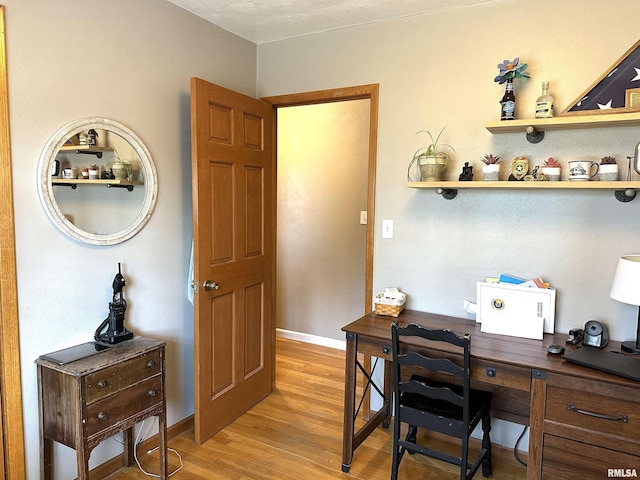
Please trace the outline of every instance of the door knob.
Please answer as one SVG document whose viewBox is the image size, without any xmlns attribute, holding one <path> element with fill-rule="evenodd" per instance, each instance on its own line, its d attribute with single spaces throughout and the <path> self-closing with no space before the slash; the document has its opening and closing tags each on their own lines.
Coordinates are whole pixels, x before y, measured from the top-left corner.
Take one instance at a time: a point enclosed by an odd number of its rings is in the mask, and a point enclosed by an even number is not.
<svg viewBox="0 0 640 480">
<path fill-rule="evenodd" d="M 218 282 L 214 282 L 209 280 L 206 280 L 203 284 L 203 288 L 207 291 L 218 290 L 219 286 Z"/>
</svg>

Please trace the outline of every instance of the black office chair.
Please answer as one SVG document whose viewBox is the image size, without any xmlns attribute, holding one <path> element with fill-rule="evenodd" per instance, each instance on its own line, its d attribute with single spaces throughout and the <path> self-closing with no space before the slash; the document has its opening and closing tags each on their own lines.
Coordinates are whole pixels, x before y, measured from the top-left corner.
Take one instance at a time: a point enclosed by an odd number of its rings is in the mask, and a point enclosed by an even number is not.
<svg viewBox="0 0 640 480">
<path fill-rule="evenodd" d="M 399 327 L 397 323 L 392 323 L 393 380 L 394 384 L 394 430 L 391 480 L 396 480 L 400 463 L 405 452 L 417 453 L 460 466 L 460 480 L 472 479 L 481 464 L 483 477 L 490 477 L 492 473 L 490 432 L 491 424 L 490 416 L 492 393 L 470 388 L 470 334 L 459 336 L 447 329 L 432 330 L 416 324 Z M 461 439 L 461 455 L 457 457 L 416 444 L 418 427 L 442 433 Z M 412 341 L 412 346 L 423 345 L 427 348 L 435 342 L 449 343 L 462 349 L 462 367 L 442 355 L 430 358 L 414 350 L 405 353 L 400 340 L 401 336 L 403 342 Z M 468 462 L 468 438 L 481 420 L 483 429 L 482 448 L 474 464 Z M 401 439 L 401 426 L 404 422 L 409 425 L 406 438 Z M 433 376 L 445 373 L 446 378 L 437 377 L 442 381 L 432 380 Z M 454 348 L 458 353 L 461 349 Z"/>
</svg>

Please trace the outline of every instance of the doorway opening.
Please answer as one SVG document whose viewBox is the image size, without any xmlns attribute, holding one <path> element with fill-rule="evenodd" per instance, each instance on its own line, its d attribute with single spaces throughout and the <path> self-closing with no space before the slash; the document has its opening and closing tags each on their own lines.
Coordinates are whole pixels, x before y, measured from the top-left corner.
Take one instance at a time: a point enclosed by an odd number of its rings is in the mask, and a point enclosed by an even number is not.
<svg viewBox="0 0 640 480">
<path fill-rule="evenodd" d="M 377 137 L 378 84 L 264 98 L 276 110 L 278 166 L 278 219 L 277 226 L 278 248 L 277 312 L 278 326 L 315 335 L 329 338 L 334 331 L 363 313 L 368 313 L 372 308 L 373 249 L 375 173 Z M 335 318 L 333 325 L 327 325 L 327 318 Z M 362 215 L 366 217 L 366 225 L 359 222 Z M 341 312 L 346 320 L 339 319 Z"/>
</svg>

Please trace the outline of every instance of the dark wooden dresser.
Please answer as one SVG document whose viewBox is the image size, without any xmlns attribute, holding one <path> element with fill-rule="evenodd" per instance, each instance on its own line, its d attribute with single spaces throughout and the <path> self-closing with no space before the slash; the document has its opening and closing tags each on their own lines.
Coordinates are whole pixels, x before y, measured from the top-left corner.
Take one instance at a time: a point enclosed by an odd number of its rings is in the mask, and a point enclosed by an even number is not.
<svg viewBox="0 0 640 480">
<path fill-rule="evenodd" d="M 40 436 L 40 470 L 42 479 L 52 479 L 53 462 L 52 442 L 58 442 L 76 450 L 78 480 L 89 480 L 88 464 L 91 451 L 102 441 L 119 432 L 123 432 L 124 454 L 124 463 L 128 468 L 134 464 L 134 450 L 133 425 L 155 415 L 158 419 L 159 435 L 160 479 L 167 479 L 166 438 L 166 413 L 164 379 L 165 342 L 137 336 L 130 340 L 114 345 L 108 350 L 62 365 L 41 358 L 37 359 Z"/>
</svg>

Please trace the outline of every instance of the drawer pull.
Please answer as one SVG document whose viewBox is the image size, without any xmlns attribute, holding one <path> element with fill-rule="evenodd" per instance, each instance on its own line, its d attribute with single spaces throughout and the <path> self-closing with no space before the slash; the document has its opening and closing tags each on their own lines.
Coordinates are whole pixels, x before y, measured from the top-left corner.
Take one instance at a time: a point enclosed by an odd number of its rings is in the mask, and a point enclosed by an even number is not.
<svg viewBox="0 0 640 480">
<path fill-rule="evenodd" d="M 149 390 L 147 393 L 149 397 L 155 397 L 157 393 L 155 390 Z"/>
<path fill-rule="evenodd" d="M 598 413 L 596 412 L 592 412 L 585 410 L 579 409 L 572 404 L 567 404 L 567 410 L 575 412 L 581 414 L 602 419 L 606 420 L 615 421 L 620 421 L 624 423 L 628 423 L 628 415 L 622 415 L 616 416 Z"/>
<path fill-rule="evenodd" d="M 97 387 L 101 389 L 103 389 L 107 386 L 107 382 L 105 380 L 101 380 L 97 382 Z"/>
<path fill-rule="evenodd" d="M 98 420 L 103 421 L 107 418 L 107 414 L 103 412 L 99 412 L 97 416 Z"/>
<path fill-rule="evenodd" d="M 155 367 L 155 362 L 152 360 L 147 363 L 147 367 L 150 368 L 150 369 Z"/>
</svg>

